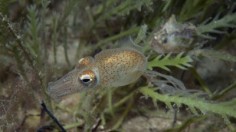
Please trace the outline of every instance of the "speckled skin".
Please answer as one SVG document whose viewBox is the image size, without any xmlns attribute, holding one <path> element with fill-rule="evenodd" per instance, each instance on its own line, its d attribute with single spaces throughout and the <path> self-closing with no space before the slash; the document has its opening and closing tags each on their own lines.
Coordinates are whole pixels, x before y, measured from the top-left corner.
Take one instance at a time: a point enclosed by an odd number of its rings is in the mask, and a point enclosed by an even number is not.
<svg viewBox="0 0 236 132">
<path fill-rule="evenodd" d="M 142 74 L 146 68 L 146 59 L 144 55 L 136 50 L 132 49 L 109 49 L 111 50 L 106 50 L 100 53 L 95 56 L 95 67 L 97 67 L 99 72 L 100 84 L 105 87 L 114 87 L 123 86 L 131 83 L 137 80 Z"/>
<path fill-rule="evenodd" d="M 66 95 L 85 90 L 90 88 L 109 87 L 117 87 L 127 85 L 136 81 L 143 73 L 146 69 L 147 61 L 145 56 L 140 52 L 134 49 L 130 48 L 119 48 L 115 49 L 111 49 L 105 50 L 97 54 L 94 58 L 90 57 L 86 57 L 81 59 L 75 69 L 64 76 L 60 79 L 54 82 L 49 83 L 48 92 L 50 96 L 57 100 Z M 91 77 L 93 81 L 89 84 L 85 85 L 80 79 L 85 75 Z"/>
</svg>

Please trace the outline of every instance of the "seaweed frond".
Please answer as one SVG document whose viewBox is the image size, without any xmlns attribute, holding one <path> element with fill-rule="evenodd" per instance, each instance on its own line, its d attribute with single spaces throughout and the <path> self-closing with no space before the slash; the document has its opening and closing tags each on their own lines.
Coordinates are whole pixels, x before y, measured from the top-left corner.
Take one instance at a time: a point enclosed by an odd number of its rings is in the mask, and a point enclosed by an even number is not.
<svg viewBox="0 0 236 132">
<path fill-rule="evenodd" d="M 228 14 L 221 18 L 222 19 L 216 19 L 218 20 L 213 19 L 210 23 L 206 24 L 204 23 L 200 24 L 197 28 L 197 32 L 199 36 L 202 36 L 208 38 L 212 36 L 208 36 L 204 34 L 211 33 L 215 33 L 219 34 L 220 33 L 225 33 L 221 31 L 220 28 L 235 28 L 236 26 L 236 14 L 234 13 L 231 14 Z"/>
<path fill-rule="evenodd" d="M 171 95 L 165 95 L 157 93 L 153 88 L 146 87 L 142 87 L 139 91 L 144 95 L 151 98 L 156 101 L 159 101 L 164 102 L 168 107 L 172 106 L 169 104 L 174 103 L 178 105 L 176 106 L 181 106 L 179 105 L 183 104 L 189 107 L 192 113 L 193 112 L 195 114 L 199 113 L 197 112 L 198 110 L 202 112 L 201 113 L 205 114 L 207 112 L 211 112 L 217 114 L 221 116 L 227 116 L 236 117 L 235 109 L 236 109 L 235 105 L 233 105 L 236 101 L 235 99 L 227 102 L 220 103 L 210 102 L 203 99 L 196 98 L 195 96 L 185 96 Z"/>
<path fill-rule="evenodd" d="M 162 55 L 160 55 L 154 59 L 148 62 L 148 69 L 152 70 L 155 67 L 159 67 L 167 71 L 171 71 L 170 70 L 167 66 L 172 66 L 177 67 L 184 70 L 189 67 L 191 67 L 191 64 L 189 64 L 193 61 L 190 56 L 183 56 L 183 53 L 179 53 L 177 56 L 173 57 L 171 57 L 171 54 L 165 55 L 167 56 L 162 57 Z"/>
<path fill-rule="evenodd" d="M 236 62 L 236 56 L 230 54 L 225 52 L 213 50 L 195 50 L 197 51 L 193 51 L 199 56 L 200 54 L 200 56 L 204 56 L 210 58 L 214 58 L 226 61 L 232 62 Z"/>
<path fill-rule="evenodd" d="M 38 12 L 36 8 L 36 6 L 32 6 L 28 8 L 28 11 L 29 13 L 27 17 L 29 22 L 28 21 L 27 27 L 27 31 L 28 35 L 26 39 L 26 43 L 27 49 L 29 49 L 31 55 L 36 59 L 37 63 L 39 63 L 41 58 L 41 44 L 39 35 L 40 27 L 38 16 Z"/>
<path fill-rule="evenodd" d="M 137 36 L 135 40 L 135 43 L 138 44 L 144 40 L 145 40 L 147 36 L 146 37 L 147 33 L 146 35 L 148 28 L 149 27 L 145 24 L 141 26 Z"/>
<path fill-rule="evenodd" d="M 100 22 L 101 21 L 109 18 L 114 15 L 119 16 L 123 16 L 129 14 L 132 10 L 136 9 L 140 11 L 141 11 L 141 7 L 143 6 L 147 6 L 148 7 L 152 5 L 152 1 L 150 0 L 141 1 L 129 0 L 121 2 L 117 2 L 116 0 L 108 0 L 103 7 L 105 9 L 101 10 L 103 11 L 103 13 L 96 21 L 96 22 Z M 114 4 L 115 6 L 115 7 L 113 6 Z"/>
</svg>

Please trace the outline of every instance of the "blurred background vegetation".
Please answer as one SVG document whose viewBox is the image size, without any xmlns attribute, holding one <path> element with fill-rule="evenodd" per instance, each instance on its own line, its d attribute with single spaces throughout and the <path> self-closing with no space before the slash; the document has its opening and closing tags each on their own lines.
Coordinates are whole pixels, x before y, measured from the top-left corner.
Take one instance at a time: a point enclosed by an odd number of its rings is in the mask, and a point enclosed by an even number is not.
<svg viewBox="0 0 236 132">
<path fill-rule="evenodd" d="M 235 131 L 236 125 L 236 102 L 235 98 L 236 94 L 236 29 L 236 2 L 231 0 L 139 0 L 61 0 L 0 0 L 0 131 L 60 131 L 60 129 L 40 105 L 44 101 L 48 108 L 59 121 L 67 131 L 153 131 Z M 130 43 L 137 44 L 148 59 L 148 70 L 137 83 L 116 89 L 96 90 L 72 95 L 65 98 L 59 103 L 54 102 L 46 93 L 48 82 L 56 80 L 72 70 L 79 59 L 85 56 L 92 56 L 105 49 L 121 47 Z"/>
</svg>

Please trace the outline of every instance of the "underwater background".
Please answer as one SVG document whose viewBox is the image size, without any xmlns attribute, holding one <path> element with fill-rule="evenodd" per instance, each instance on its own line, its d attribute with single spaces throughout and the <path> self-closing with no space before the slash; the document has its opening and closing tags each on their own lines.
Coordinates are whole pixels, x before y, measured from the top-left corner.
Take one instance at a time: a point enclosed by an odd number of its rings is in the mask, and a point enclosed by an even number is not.
<svg viewBox="0 0 236 132">
<path fill-rule="evenodd" d="M 141 132 L 179 132 L 202 132 L 206 131 L 219 132 L 236 131 L 236 20 L 236 0 L 125 0 L 4 0 L 0 0 L 0 131 L 8 132 L 15 131 L 19 132 L 32 131 L 42 132 L 47 131 L 68 131 L 75 132 L 86 131 L 98 132 L 102 131 Z M 106 86 L 79 91 L 62 98 L 59 102 L 53 99 L 48 92 L 50 82 L 55 82 L 77 67 L 80 59 L 87 56 L 94 56 L 107 50 L 115 48 L 120 49 L 127 49 L 132 48 L 145 57 L 145 71 L 135 76 L 119 75 L 127 80 L 133 77 L 135 81 L 124 86 L 118 87 Z M 124 60 L 133 60 L 128 56 L 124 56 Z"/>
</svg>

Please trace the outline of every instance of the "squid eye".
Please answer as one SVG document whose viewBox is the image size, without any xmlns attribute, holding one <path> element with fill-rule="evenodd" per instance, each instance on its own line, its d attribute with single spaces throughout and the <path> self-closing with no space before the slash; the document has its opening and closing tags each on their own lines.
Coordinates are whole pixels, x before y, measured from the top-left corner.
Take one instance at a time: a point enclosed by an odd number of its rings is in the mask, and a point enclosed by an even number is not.
<svg viewBox="0 0 236 132">
<path fill-rule="evenodd" d="M 95 73 L 91 70 L 86 70 L 84 71 L 80 74 L 78 79 L 80 83 L 81 82 L 83 85 L 88 86 L 95 86 L 97 82 L 97 79 Z"/>
<path fill-rule="evenodd" d="M 82 83 L 87 84 L 91 82 L 92 80 L 93 82 L 93 80 L 90 75 L 86 74 L 85 75 L 81 75 L 80 79 Z"/>
</svg>

